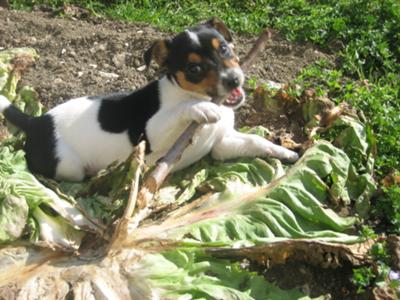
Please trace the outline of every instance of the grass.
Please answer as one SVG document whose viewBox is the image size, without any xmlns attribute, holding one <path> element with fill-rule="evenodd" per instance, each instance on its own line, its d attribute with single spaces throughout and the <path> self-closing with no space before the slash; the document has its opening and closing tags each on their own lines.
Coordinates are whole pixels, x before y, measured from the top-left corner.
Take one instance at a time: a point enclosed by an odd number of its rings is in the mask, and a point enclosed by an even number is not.
<svg viewBox="0 0 400 300">
<path fill-rule="evenodd" d="M 29 9 L 36 4 L 46 4 L 57 8 L 65 3 L 81 6 L 100 16 L 114 19 L 148 23 L 168 31 L 177 31 L 197 22 L 215 15 L 223 19 L 232 30 L 245 33 L 255 33 L 266 27 L 278 28 L 288 40 L 303 42 L 311 42 L 328 51 L 335 51 L 339 61 L 336 67 L 320 62 L 303 70 L 297 80 L 304 85 L 314 87 L 321 93 L 325 93 L 338 102 L 347 101 L 365 114 L 375 135 L 377 145 L 376 174 L 378 181 L 391 172 L 399 172 L 400 168 L 400 20 L 400 0 L 268 0 L 234 1 L 230 0 L 202 1 L 185 0 L 177 1 L 156 0 L 126 1 L 93 1 L 71 0 L 67 1 L 55 0 L 46 1 L 40 0 L 10 0 L 12 7 L 16 9 Z M 400 190 L 396 185 L 382 188 L 383 193 L 373 214 L 388 224 L 388 231 L 400 233 Z"/>
<path fill-rule="evenodd" d="M 364 78 L 372 76 L 378 77 L 383 73 L 400 71 L 399 66 L 395 63 L 399 61 L 400 51 L 398 44 L 400 37 L 400 2 L 396 0 L 321 0 L 317 1 L 305 0 L 269 0 L 235 1 L 224 0 L 210 1 L 193 1 L 188 0 L 174 1 L 161 0 L 149 1 L 112 1 L 52 0 L 48 1 L 40 0 L 11 0 L 12 7 L 18 9 L 29 9 L 35 4 L 41 4 L 45 3 L 51 6 L 58 7 L 66 3 L 82 6 L 96 14 L 115 19 L 149 23 L 168 31 L 177 31 L 185 28 L 190 25 L 215 15 L 224 20 L 231 29 L 238 32 L 255 33 L 266 27 L 273 27 L 279 29 L 289 40 L 304 41 L 309 41 L 326 48 L 332 46 L 342 49 L 342 66 L 347 72 Z"/>
</svg>

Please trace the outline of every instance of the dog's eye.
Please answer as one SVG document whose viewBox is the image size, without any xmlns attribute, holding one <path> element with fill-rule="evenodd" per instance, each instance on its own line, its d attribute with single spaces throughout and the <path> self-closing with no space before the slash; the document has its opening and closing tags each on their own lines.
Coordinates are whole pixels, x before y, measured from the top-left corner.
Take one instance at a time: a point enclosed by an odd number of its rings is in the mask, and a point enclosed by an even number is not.
<svg viewBox="0 0 400 300">
<path fill-rule="evenodd" d="M 229 50 L 230 50 L 228 46 L 229 45 L 223 44 L 220 47 L 220 54 L 223 56 L 225 56 L 229 54 Z"/>
<path fill-rule="evenodd" d="M 195 75 L 202 73 L 203 69 L 202 69 L 201 65 L 197 64 L 190 64 L 187 68 L 187 70 L 190 74 Z"/>
</svg>

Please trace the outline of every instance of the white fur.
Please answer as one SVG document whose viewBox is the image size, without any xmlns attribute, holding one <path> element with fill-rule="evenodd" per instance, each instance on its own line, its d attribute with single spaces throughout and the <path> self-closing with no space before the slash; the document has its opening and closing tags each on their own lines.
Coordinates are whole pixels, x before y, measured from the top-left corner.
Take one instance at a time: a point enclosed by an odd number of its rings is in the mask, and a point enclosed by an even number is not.
<svg viewBox="0 0 400 300">
<path fill-rule="evenodd" d="M 198 35 L 195 33 L 191 31 L 187 30 L 184 31 L 189 35 L 190 38 L 195 44 L 200 45 L 200 41 Z"/>
<path fill-rule="evenodd" d="M 83 97 L 81 98 L 73 99 L 56 107 L 48 112 L 54 118 L 55 124 L 57 141 L 56 152 L 60 161 L 56 171 L 56 177 L 61 179 L 82 180 L 85 174 L 90 175 L 94 174 L 116 160 L 121 161 L 127 158 L 133 149 L 126 132 L 122 133 L 112 133 L 102 130 L 98 121 L 97 117 L 101 102 L 91 100 Z"/>
<path fill-rule="evenodd" d="M 269 141 L 259 136 L 251 134 L 246 134 L 238 132 L 232 128 L 226 130 L 221 139 L 215 142 L 211 153 L 213 158 L 223 160 L 239 157 L 252 156 L 269 156 L 293 162 L 298 159 L 297 153 L 280 146 L 276 145 Z"/>
<path fill-rule="evenodd" d="M 0 113 L 3 113 L 4 110 L 12 104 L 10 102 L 5 96 L 1 95 L 0 95 Z"/>
<path fill-rule="evenodd" d="M 244 74 L 241 68 L 240 67 L 236 67 L 232 69 L 234 73 L 238 75 L 240 84 L 241 87 L 244 84 L 245 78 Z"/>
<path fill-rule="evenodd" d="M 82 180 L 85 175 L 92 175 L 116 160 L 122 161 L 128 157 L 132 150 L 132 146 L 129 140 L 127 132 L 119 133 L 112 133 L 102 130 L 98 122 L 97 117 L 101 102 L 82 97 L 82 98 L 73 99 L 56 107 L 48 112 L 54 118 L 57 141 L 56 151 L 59 162 L 56 172 L 56 178 L 77 181 Z M 160 110 L 147 122 L 146 131 L 153 152 L 145 158 L 149 164 L 154 164 L 157 160 L 164 156 L 179 136 L 187 127 L 193 121 L 204 124 L 199 129 L 193 142 L 184 152 L 175 169 L 180 169 L 193 163 L 211 151 L 215 141 L 220 140 L 228 128 L 233 129 L 234 117 L 232 109 L 219 106 L 210 102 L 210 98 L 186 91 L 164 77 L 160 81 Z"/>
<path fill-rule="evenodd" d="M 222 77 L 220 78 L 228 77 L 230 73 L 234 73 L 237 77 L 239 80 L 240 89 L 242 89 L 242 94 L 245 95 L 243 90 L 242 87 L 244 83 L 245 79 L 244 73 L 240 67 L 230 68 L 229 72 L 222 70 L 220 76 Z M 222 95 L 222 94 L 226 93 L 226 89 L 223 84 L 222 81 L 223 80 L 220 80 L 217 85 L 217 88 L 218 94 Z M 235 109 L 236 109 L 242 105 L 240 103 L 240 105 L 235 107 Z M 244 102 L 243 100 L 242 104 Z"/>
</svg>

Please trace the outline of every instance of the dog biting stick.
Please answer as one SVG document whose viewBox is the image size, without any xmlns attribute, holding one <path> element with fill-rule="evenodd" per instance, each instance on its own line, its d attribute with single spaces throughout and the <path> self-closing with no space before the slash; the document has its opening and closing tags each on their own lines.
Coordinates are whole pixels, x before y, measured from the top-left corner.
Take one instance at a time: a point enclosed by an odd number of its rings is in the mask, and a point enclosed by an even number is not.
<svg viewBox="0 0 400 300">
<path fill-rule="evenodd" d="M 151 191 L 156 191 L 162 184 L 174 165 L 174 163 L 178 161 L 186 148 L 191 142 L 197 128 L 202 125 L 192 121 L 192 124 L 184 131 L 164 157 L 158 162 L 155 168 L 146 179 L 144 183 Z M 264 30 L 254 44 L 252 48 L 241 64 L 241 68 L 244 70 L 248 69 L 254 62 L 258 55 L 265 49 L 267 42 L 271 36 L 271 32 L 268 30 Z M 219 104 L 223 104 L 225 97 L 212 98 L 212 102 Z"/>
<path fill-rule="evenodd" d="M 189 146 L 196 131 L 200 125 L 194 121 L 180 136 L 172 147 L 162 159 L 157 164 L 155 168 L 145 179 L 138 196 L 137 203 L 138 207 L 141 209 L 145 208 L 156 192 L 162 184 L 174 165 L 181 157 L 185 149 Z M 243 60 L 240 67 L 244 70 L 248 69 L 254 62 L 261 52 L 265 49 L 267 42 L 271 37 L 271 31 L 267 30 L 264 30 L 254 44 L 250 51 Z M 226 97 L 218 97 L 212 99 L 212 102 L 219 104 L 223 103 Z"/>
</svg>

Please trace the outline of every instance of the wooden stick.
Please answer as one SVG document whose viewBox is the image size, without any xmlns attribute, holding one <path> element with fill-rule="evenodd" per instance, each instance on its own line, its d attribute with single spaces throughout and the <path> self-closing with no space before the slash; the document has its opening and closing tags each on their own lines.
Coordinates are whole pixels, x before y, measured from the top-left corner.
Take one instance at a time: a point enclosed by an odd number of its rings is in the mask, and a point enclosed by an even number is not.
<svg viewBox="0 0 400 300">
<path fill-rule="evenodd" d="M 145 150 L 145 142 L 143 141 L 136 147 L 135 152 L 134 162 L 137 166 L 133 179 L 132 179 L 130 191 L 127 204 L 123 215 L 120 219 L 115 229 L 110 242 L 107 249 L 106 253 L 109 253 L 110 250 L 114 250 L 118 249 L 120 244 L 126 239 L 129 233 L 129 227 L 130 223 L 136 204 L 138 193 L 139 187 L 139 183 L 140 175 L 142 172 L 144 164 Z"/>
<path fill-rule="evenodd" d="M 174 165 L 181 157 L 185 149 L 191 144 L 193 136 L 200 125 L 193 121 L 185 131 L 184 131 L 164 157 L 158 162 L 154 170 L 148 175 L 143 184 L 137 200 L 138 207 L 144 209 L 148 204 L 148 203 L 162 184 Z M 244 70 L 248 69 L 259 55 L 265 48 L 267 43 L 271 36 L 271 32 L 268 30 L 264 30 L 254 44 L 252 48 L 243 60 L 241 67 Z M 227 97 L 218 97 L 211 100 L 217 104 L 222 104 Z"/>
<path fill-rule="evenodd" d="M 265 48 L 267 44 L 267 43 L 271 38 L 272 34 L 272 30 L 264 30 L 260 35 L 249 52 L 248 53 L 243 60 L 241 64 L 241 69 L 246 70 L 253 65 L 255 61 L 260 54 Z"/>
</svg>

